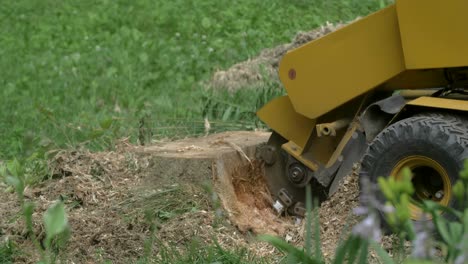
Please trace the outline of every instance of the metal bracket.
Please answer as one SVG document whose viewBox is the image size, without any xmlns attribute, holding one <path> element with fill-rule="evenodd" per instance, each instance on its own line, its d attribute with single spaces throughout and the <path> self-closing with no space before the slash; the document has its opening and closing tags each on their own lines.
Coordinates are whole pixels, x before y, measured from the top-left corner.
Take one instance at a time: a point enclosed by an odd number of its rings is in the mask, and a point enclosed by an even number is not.
<svg viewBox="0 0 468 264">
<path fill-rule="evenodd" d="M 284 204 L 286 208 L 290 207 L 292 204 L 293 203 L 292 196 L 287 193 L 286 189 L 280 189 L 279 194 L 278 192 L 278 197 L 280 201 Z"/>
<path fill-rule="evenodd" d="M 304 217 L 306 212 L 306 209 L 303 203 L 299 202 L 297 202 L 294 207 L 294 213 L 298 216 Z"/>
</svg>

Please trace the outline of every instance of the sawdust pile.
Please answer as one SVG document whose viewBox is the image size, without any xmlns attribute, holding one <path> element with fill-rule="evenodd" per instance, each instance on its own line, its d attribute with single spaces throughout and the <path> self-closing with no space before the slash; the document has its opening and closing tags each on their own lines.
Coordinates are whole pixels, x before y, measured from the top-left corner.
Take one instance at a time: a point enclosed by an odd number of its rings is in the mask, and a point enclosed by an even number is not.
<svg viewBox="0 0 468 264">
<path fill-rule="evenodd" d="M 352 227 L 359 222 L 359 218 L 353 214 L 353 209 L 359 205 L 359 181 L 358 172 L 354 171 L 353 173 L 343 179 L 338 191 L 328 199 L 322 203 L 318 211 L 319 215 L 320 229 L 321 247 L 323 254 L 326 259 L 332 259 L 336 250 L 337 245 L 339 245 L 340 241 L 346 239 Z M 306 225 L 305 220 L 297 231 L 297 235 L 292 242 L 297 245 L 303 245 L 305 240 L 305 235 Z"/>
<path fill-rule="evenodd" d="M 300 32 L 296 34 L 291 43 L 281 45 L 274 48 L 264 50 L 256 57 L 234 65 L 230 68 L 226 70 L 220 70 L 215 72 L 207 86 L 210 88 L 223 90 L 234 91 L 243 88 L 259 88 L 264 87 L 266 83 L 274 82 L 279 84 L 279 79 L 277 73 L 280 60 L 287 51 L 298 47 L 308 42 L 319 38 L 344 26 L 346 24 L 340 23 L 335 24 L 327 23 L 326 24 L 317 29 L 307 32 Z"/>
<path fill-rule="evenodd" d="M 353 209 L 359 206 L 359 179 L 358 174 L 355 170 L 351 175 L 343 179 L 342 183 L 338 191 L 331 197 L 327 201 L 323 202 L 319 211 L 321 227 L 321 237 L 323 237 L 322 245 L 322 249 L 326 257 L 332 256 L 335 251 L 340 239 L 345 239 L 349 233 L 350 229 L 358 222 L 358 218 L 353 213 Z"/>
<path fill-rule="evenodd" d="M 321 249 L 325 259 L 329 261 L 333 260 L 337 247 L 340 243 L 347 239 L 350 234 L 353 227 L 363 219 L 353 213 L 353 209 L 359 206 L 359 166 L 355 166 L 352 173 L 343 179 L 338 191 L 328 199 L 322 203 L 319 209 L 320 235 L 321 241 Z M 398 246 L 399 240 L 395 235 L 387 234 L 382 237 L 381 246 L 385 250 L 392 256 L 402 249 Z M 305 242 L 306 228 L 304 221 L 299 229 L 295 230 L 288 235 L 293 238 L 291 243 L 298 246 L 303 246 Z M 370 250 L 368 258 L 368 263 L 381 263 L 380 257 L 374 250 Z M 411 243 L 407 241 L 404 246 L 407 254 L 411 254 Z M 294 235 L 294 231 L 298 233 Z"/>
</svg>

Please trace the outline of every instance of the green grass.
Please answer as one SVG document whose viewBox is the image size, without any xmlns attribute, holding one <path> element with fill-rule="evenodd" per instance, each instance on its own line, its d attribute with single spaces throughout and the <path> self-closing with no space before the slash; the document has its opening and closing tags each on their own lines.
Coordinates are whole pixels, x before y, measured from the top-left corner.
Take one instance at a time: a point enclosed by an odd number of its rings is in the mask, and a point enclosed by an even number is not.
<svg viewBox="0 0 468 264">
<path fill-rule="evenodd" d="M 14 244 L 9 240 L 8 241 L 4 241 L 0 242 L 0 263 L 9 264 L 9 263 L 13 263 L 13 259 L 14 257 L 17 253 L 17 249 L 16 249 Z"/>
<path fill-rule="evenodd" d="M 159 186 L 158 190 L 140 190 L 139 193 L 138 198 L 134 200 L 129 200 L 124 203 L 123 206 L 128 211 L 127 215 L 136 214 L 134 215 L 144 214 L 150 219 L 157 219 L 157 221 L 161 223 L 180 215 L 190 212 L 194 212 L 202 210 L 210 210 L 212 201 L 207 197 L 212 193 L 205 192 L 202 187 L 195 185 L 181 184 L 183 185 L 175 184 L 169 186 Z M 191 199 L 187 199 L 187 197 L 197 197 Z"/>
<path fill-rule="evenodd" d="M 215 116 L 220 118 L 219 129 L 225 125 L 230 129 L 249 128 L 255 125 L 256 98 L 249 95 L 233 98 L 204 93 L 200 82 L 208 79 L 215 70 L 224 68 L 255 55 L 264 48 L 290 41 L 297 31 L 313 29 L 326 21 L 349 20 L 384 6 L 387 1 L 371 0 L 348 1 L 342 0 L 277 0 L 265 1 L 243 0 L 236 1 L 140 0 L 63 1 L 47 0 L 39 1 L 19 0 L 2 2 L 0 6 L 0 121 L 0 160 L 28 156 L 39 148 L 74 146 L 80 142 L 95 150 L 110 147 L 116 138 L 130 136 L 134 142 L 144 128 L 152 137 L 175 136 L 202 133 L 204 107 L 208 101 L 220 101 L 220 109 Z M 240 107 L 242 114 L 225 113 L 231 104 Z"/>
<path fill-rule="evenodd" d="M 208 245 L 194 238 L 191 243 L 187 245 L 185 251 L 183 252 L 174 248 L 170 248 L 163 246 L 161 246 L 158 256 L 149 261 L 142 261 L 137 264 L 157 262 L 155 263 L 167 264 L 200 263 L 215 263 L 238 264 L 261 264 L 274 263 L 271 259 L 261 258 L 256 256 L 246 248 L 240 247 L 236 247 L 224 248 L 215 241 Z"/>
</svg>

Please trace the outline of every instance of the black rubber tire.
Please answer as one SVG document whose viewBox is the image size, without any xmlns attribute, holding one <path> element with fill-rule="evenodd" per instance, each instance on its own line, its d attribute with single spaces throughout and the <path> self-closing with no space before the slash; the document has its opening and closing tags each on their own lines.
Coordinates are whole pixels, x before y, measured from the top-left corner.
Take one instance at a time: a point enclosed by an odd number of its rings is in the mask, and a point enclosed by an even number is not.
<svg viewBox="0 0 468 264">
<path fill-rule="evenodd" d="M 428 113 L 426 114 L 420 114 L 400 121 L 391 125 L 382 131 L 373 141 L 369 146 L 362 160 L 361 166 L 360 177 L 367 177 L 373 183 L 377 182 L 378 177 L 385 176 L 389 176 L 392 170 L 399 161 L 407 156 L 416 155 L 424 156 L 432 159 L 436 161 L 446 170 L 453 187 L 458 177 L 467 156 L 468 137 L 467 124 L 462 117 L 456 115 L 437 113 Z M 448 206 L 459 210 L 456 199 L 452 196 Z M 443 214 L 448 220 L 454 216 Z M 382 194 L 378 194 L 378 199 L 383 200 Z M 419 221 L 414 221 L 416 225 Z"/>
</svg>

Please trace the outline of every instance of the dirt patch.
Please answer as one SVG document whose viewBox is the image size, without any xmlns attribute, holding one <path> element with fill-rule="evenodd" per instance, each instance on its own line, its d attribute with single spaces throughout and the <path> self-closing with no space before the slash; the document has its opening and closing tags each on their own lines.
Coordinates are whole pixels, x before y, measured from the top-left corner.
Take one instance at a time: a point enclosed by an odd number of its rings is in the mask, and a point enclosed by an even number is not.
<svg viewBox="0 0 468 264">
<path fill-rule="evenodd" d="M 45 238 L 42 223 L 42 215 L 49 206 L 57 200 L 61 200 L 65 203 L 70 226 L 73 234 L 62 257 L 80 263 L 93 263 L 97 261 L 109 260 L 115 262 L 130 258 L 142 252 L 141 246 L 145 238 L 146 226 L 138 219 L 126 219 L 125 216 L 128 212 L 118 205 L 135 195 L 131 190 L 139 183 L 139 176 L 128 165 L 129 161 L 123 152 L 91 153 L 86 151 L 61 152 L 51 163 L 53 169 L 54 179 L 47 181 L 36 187 L 26 189 L 25 196 L 27 200 L 35 203 L 36 207 L 33 215 L 35 232 L 39 239 Z M 1 229 L 5 237 L 14 241 L 25 252 L 14 262 L 23 263 L 32 263 L 38 260 L 37 250 L 31 244 L 22 221 L 15 221 L 6 226 L 2 224 Z M 0 211 L 7 214 L 1 219 L 21 219 L 18 205 L 13 208 L 5 208 L 5 204 L 0 204 Z M 17 201 L 15 194 L 7 193 L 2 193 L 3 200 Z"/>
<path fill-rule="evenodd" d="M 328 23 L 314 30 L 307 32 L 298 32 L 291 42 L 291 43 L 280 45 L 274 48 L 264 50 L 256 57 L 234 65 L 226 70 L 220 70 L 214 73 L 211 79 L 206 86 L 213 89 L 227 90 L 231 92 L 243 88 L 258 88 L 263 87 L 268 83 L 272 83 L 279 84 L 279 80 L 277 72 L 280 60 L 287 51 L 298 47 L 308 42 L 319 38 L 342 27 L 347 24 L 340 23 L 334 24 Z"/>
<path fill-rule="evenodd" d="M 115 263 L 128 263 L 136 261 L 145 254 L 145 244 L 151 237 L 152 227 L 156 227 L 155 240 L 151 247 L 153 254 L 159 254 L 161 242 L 181 252 L 194 237 L 204 244 L 211 244 L 215 241 L 228 248 L 249 247 L 253 253 L 264 256 L 278 253 L 269 245 L 257 242 L 254 238 L 257 233 L 268 229 L 266 224 L 259 220 L 266 215 L 269 220 L 276 224 L 278 229 L 281 223 L 272 212 L 265 194 L 262 199 L 257 197 L 257 192 L 265 192 L 265 187 L 261 177 L 263 171 L 260 163 L 252 159 L 251 164 L 235 149 L 229 145 L 243 146 L 244 154 L 254 158 L 256 144 L 267 138 L 265 134 L 239 132 L 222 134 L 200 139 L 187 139 L 182 142 L 200 146 L 180 151 L 180 144 L 176 142 L 161 143 L 158 151 L 134 146 L 124 143 L 115 151 L 94 153 L 85 150 L 77 151 L 65 151 L 56 156 L 51 162 L 54 178 L 32 188 L 28 188 L 25 193 L 27 200 L 37 204 L 33 216 L 35 234 L 41 239 L 45 238 L 42 223 L 42 215 L 51 204 L 58 200 L 64 201 L 73 236 L 58 258 L 77 263 L 97 263 L 108 261 Z M 0 197 L 4 202 L 0 204 L 0 239 L 13 241 L 23 252 L 17 256 L 14 263 L 36 263 L 39 258 L 38 252 L 34 247 L 20 215 L 20 207 L 15 193 L 5 192 L 7 186 L 1 185 Z M 211 183 L 222 162 L 229 164 L 223 167 L 235 171 L 235 180 L 230 186 L 234 188 L 233 201 L 243 206 L 238 213 L 249 210 L 255 213 L 256 223 L 250 220 L 240 221 L 221 207 L 222 200 Z M 171 162 L 178 174 L 160 176 L 163 171 L 154 168 L 165 159 L 177 159 L 185 160 L 181 163 Z M 193 152 L 213 153 L 212 160 L 209 166 L 190 167 L 189 156 L 193 163 L 200 162 L 206 165 L 209 155 L 200 155 Z M 205 175 L 208 184 L 200 179 L 200 175 Z M 220 139 L 231 143 L 221 145 Z M 184 177 L 184 173 L 195 177 Z M 254 184 L 260 180 L 259 186 Z M 254 206 L 249 204 L 254 201 Z"/>
</svg>

